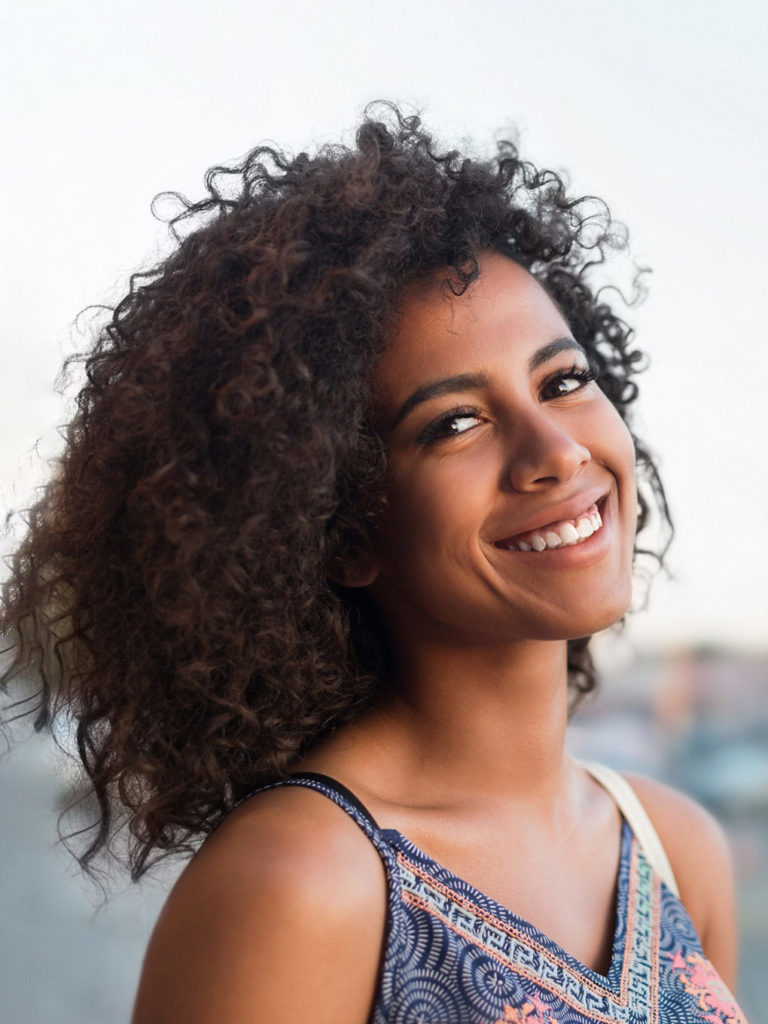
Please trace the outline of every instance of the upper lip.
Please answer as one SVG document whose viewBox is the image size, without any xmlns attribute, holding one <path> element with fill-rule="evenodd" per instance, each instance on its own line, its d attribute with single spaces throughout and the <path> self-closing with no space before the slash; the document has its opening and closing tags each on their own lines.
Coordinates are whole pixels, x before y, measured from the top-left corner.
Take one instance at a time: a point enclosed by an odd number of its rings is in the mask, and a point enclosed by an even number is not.
<svg viewBox="0 0 768 1024">
<path fill-rule="evenodd" d="M 608 491 L 604 489 L 592 489 L 583 491 L 563 501 L 538 510 L 534 518 L 524 521 L 512 531 L 493 541 L 495 545 L 506 543 L 519 535 L 543 529 L 558 522 L 578 519 L 594 504 L 601 502 L 607 496 Z"/>
</svg>

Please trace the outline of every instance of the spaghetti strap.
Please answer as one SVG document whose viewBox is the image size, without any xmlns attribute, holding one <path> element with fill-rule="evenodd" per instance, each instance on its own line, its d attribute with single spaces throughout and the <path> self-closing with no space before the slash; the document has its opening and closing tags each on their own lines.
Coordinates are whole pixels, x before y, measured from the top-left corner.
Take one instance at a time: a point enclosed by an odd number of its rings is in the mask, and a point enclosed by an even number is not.
<svg viewBox="0 0 768 1024">
<path fill-rule="evenodd" d="M 379 826 L 370 812 L 360 800 L 345 786 L 333 778 L 322 773 L 308 772 L 293 773 L 289 778 L 299 783 L 303 780 L 314 781 L 322 784 L 325 788 L 334 792 L 356 808 L 364 818 L 366 818 L 373 828 L 378 830 Z"/>
<path fill-rule="evenodd" d="M 395 853 L 386 837 L 386 830 L 381 830 L 373 816 L 360 800 L 340 782 L 321 773 L 305 772 L 295 774 L 260 785 L 243 795 L 232 810 L 260 793 L 275 789 L 290 787 L 299 787 L 314 790 L 333 802 L 351 818 L 376 848 L 390 870 L 395 860 Z"/>
<path fill-rule="evenodd" d="M 630 826 L 649 863 L 674 895 L 679 897 L 679 892 L 672 868 L 657 832 L 647 812 L 627 780 L 616 771 L 601 764 L 581 761 L 581 765 L 613 798 L 621 813 Z"/>
<path fill-rule="evenodd" d="M 640 800 L 626 779 L 616 771 L 601 764 L 581 761 L 581 765 L 612 797 L 634 834 L 649 863 L 674 895 L 679 896 L 678 886 L 670 863 L 657 832 Z M 297 785 L 315 789 L 334 801 L 352 817 L 379 849 L 380 853 L 389 852 L 388 844 L 382 841 L 381 831 L 374 817 L 361 801 L 345 786 L 336 779 L 321 773 L 304 772 L 294 774 L 281 780 L 256 789 L 243 799 L 267 789 L 288 785 Z"/>
</svg>

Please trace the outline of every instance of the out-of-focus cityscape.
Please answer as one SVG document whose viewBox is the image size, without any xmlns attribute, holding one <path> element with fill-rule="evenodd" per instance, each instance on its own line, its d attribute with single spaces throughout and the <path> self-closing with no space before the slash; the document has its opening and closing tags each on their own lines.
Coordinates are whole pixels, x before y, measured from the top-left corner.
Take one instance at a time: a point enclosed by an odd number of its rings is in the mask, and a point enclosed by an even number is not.
<svg viewBox="0 0 768 1024">
<path fill-rule="evenodd" d="M 750 1024 L 768 1023 L 768 655 L 741 655 L 703 647 L 667 655 L 617 654 L 610 644 L 603 655 L 602 685 L 573 720 L 569 745 L 573 753 L 670 782 L 705 804 L 725 827 L 731 843 L 737 873 L 741 938 L 740 1002 Z M 74 776 L 57 755 L 49 737 L 23 739 L 0 763 L 0 862 L 4 868 L 0 885 L 0 986 L 5 1024 L 127 1024 L 145 945 L 166 893 L 180 866 L 166 864 L 154 879 L 129 887 L 122 880 L 109 900 L 81 878 L 72 858 L 56 841 L 56 819 L 73 786 Z"/>
<path fill-rule="evenodd" d="M 608 660 L 599 692 L 578 712 L 571 725 L 570 749 L 575 753 L 621 769 L 650 775 L 683 790 L 708 808 L 727 831 L 737 876 L 740 935 L 740 969 L 738 995 L 749 1024 L 768 1024 L 768 655 L 735 653 L 702 646 L 665 655 L 638 655 Z"/>
</svg>

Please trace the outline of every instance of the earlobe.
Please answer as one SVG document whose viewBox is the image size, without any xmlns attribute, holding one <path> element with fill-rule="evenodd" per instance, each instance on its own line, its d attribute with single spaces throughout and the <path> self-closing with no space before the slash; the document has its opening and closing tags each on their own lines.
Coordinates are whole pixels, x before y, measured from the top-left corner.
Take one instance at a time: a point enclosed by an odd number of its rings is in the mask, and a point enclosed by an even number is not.
<svg viewBox="0 0 768 1024">
<path fill-rule="evenodd" d="M 368 548 L 357 551 L 343 558 L 337 560 L 329 567 L 328 576 L 333 582 L 351 588 L 362 588 L 370 586 L 376 579 L 379 573 L 379 566 L 377 556 Z"/>
</svg>

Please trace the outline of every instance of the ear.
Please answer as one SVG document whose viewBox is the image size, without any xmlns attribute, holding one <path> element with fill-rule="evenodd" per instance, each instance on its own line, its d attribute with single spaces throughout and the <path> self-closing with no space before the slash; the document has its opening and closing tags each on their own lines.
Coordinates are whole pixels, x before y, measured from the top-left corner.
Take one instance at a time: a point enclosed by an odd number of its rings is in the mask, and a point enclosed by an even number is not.
<svg viewBox="0 0 768 1024">
<path fill-rule="evenodd" d="M 363 588 L 371 585 L 379 575 L 379 564 L 377 556 L 369 547 L 365 546 L 337 559 L 328 567 L 328 577 L 335 583 L 352 588 Z"/>
</svg>

